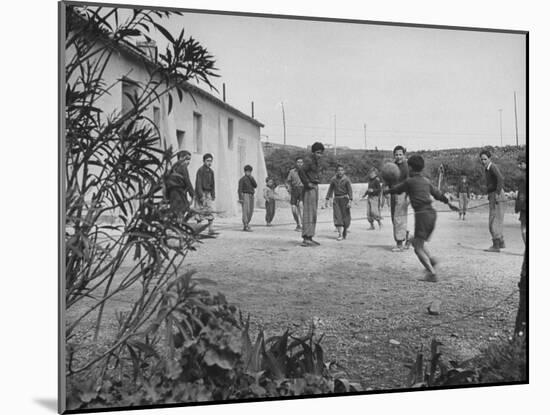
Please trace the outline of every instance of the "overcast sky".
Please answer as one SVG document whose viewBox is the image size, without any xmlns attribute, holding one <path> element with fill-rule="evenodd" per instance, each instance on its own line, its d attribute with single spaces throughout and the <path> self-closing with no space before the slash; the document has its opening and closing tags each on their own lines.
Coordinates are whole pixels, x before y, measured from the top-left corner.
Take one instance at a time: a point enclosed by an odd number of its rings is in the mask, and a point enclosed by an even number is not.
<svg viewBox="0 0 550 415">
<path fill-rule="evenodd" d="M 174 16 L 166 24 L 174 34 L 184 27 L 187 35 L 195 37 L 215 56 L 221 77 L 215 81 L 221 95 L 221 84 L 226 83 L 227 102 L 249 115 L 252 100 L 255 104 L 255 117 L 265 125 L 262 140 L 283 143 L 282 102 L 285 110 L 287 144 L 305 146 L 317 140 L 327 143 L 334 143 L 334 121 L 336 116 L 336 144 L 356 148 L 364 148 L 364 124 L 366 128 L 367 148 L 389 149 L 399 143 L 411 150 L 500 145 L 499 109 L 502 109 L 503 144 L 515 144 L 514 90 L 517 94 L 519 143 L 525 143 L 525 35 L 451 30 L 444 30 L 376 25 L 187 13 L 183 17 Z"/>
</svg>

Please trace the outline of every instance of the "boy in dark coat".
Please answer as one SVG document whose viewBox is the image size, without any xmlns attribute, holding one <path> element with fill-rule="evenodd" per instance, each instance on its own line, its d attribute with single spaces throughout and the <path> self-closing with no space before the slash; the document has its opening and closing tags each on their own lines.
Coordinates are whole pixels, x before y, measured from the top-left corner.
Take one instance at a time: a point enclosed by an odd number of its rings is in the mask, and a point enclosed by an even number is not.
<svg viewBox="0 0 550 415">
<path fill-rule="evenodd" d="M 213 162 L 213 158 L 212 154 L 208 153 L 203 156 L 203 165 L 197 170 L 196 177 L 195 192 L 196 190 L 196 203 L 197 207 L 201 212 L 201 218 L 208 220 L 209 235 L 215 235 L 219 232 L 214 231 L 213 224 L 214 217 L 212 213 L 215 199 L 215 177 L 214 172 L 211 167 Z"/>
<path fill-rule="evenodd" d="M 303 193 L 302 197 L 303 205 L 303 212 L 302 235 L 303 241 L 301 245 L 306 247 L 320 245 L 320 243 L 312 239 L 315 234 L 317 219 L 317 214 L 319 197 L 318 188 L 320 181 L 321 172 L 320 161 L 324 151 L 324 145 L 319 142 L 314 142 L 311 148 L 312 155 L 310 159 L 304 161 L 304 165 L 299 169 L 298 173 L 303 185 Z"/>
<path fill-rule="evenodd" d="M 403 182 L 384 192 L 384 193 L 397 194 L 407 193 L 409 199 L 415 213 L 415 225 L 414 236 L 412 243 L 416 255 L 426 270 L 426 274 L 425 281 L 436 282 L 437 278 L 434 268 L 436 262 L 426 249 L 425 244 L 429 239 L 435 228 L 436 219 L 437 215 L 435 210 L 432 206 L 431 196 L 440 201 L 449 205 L 452 210 L 458 211 L 458 207 L 454 206 L 442 193 L 431 184 L 427 178 L 421 175 L 424 165 L 424 159 L 418 155 L 413 155 L 406 161 L 411 170 L 410 177 Z"/>
<path fill-rule="evenodd" d="M 487 150 L 480 151 L 480 160 L 484 168 L 485 172 L 489 206 L 489 229 L 492 237 L 493 245 L 484 251 L 499 253 L 501 248 L 505 248 L 503 233 L 504 207 L 505 196 L 504 195 L 504 179 L 498 167 L 491 161 L 491 153 Z"/>
<path fill-rule="evenodd" d="M 187 214 L 190 208 L 190 202 L 187 198 L 188 193 L 192 201 L 194 194 L 194 190 L 189 177 L 188 168 L 191 158 L 191 153 L 185 150 L 182 150 L 176 153 L 178 159 L 171 169 L 165 180 L 166 196 L 169 202 L 170 210 L 175 214 L 179 221 L 184 221 Z"/>
</svg>

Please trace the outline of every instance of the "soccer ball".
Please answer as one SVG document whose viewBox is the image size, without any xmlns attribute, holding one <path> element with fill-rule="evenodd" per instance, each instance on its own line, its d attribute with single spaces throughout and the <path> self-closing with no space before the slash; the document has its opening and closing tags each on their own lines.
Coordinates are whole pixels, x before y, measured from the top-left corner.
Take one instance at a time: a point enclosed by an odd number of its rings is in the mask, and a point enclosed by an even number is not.
<svg viewBox="0 0 550 415">
<path fill-rule="evenodd" d="M 381 170 L 381 175 L 385 183 L 390 184 L 394 184 L 398 181 L 400 176 L 400 172 L 399 168 L 396 164 L 392 162 L 385 163 Z"/>
</svg>

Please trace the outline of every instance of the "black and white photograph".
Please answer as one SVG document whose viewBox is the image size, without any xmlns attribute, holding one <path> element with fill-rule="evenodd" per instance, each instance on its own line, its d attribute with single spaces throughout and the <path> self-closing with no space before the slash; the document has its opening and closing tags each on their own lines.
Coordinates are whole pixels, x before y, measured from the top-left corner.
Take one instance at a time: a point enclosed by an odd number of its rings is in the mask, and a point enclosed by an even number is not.
<svg viewBox="0 0 550 415">
<path fill-rule="evenodd" d="M 382 393 L 528 384 L 529 190 L 529 140 L 528 81 L 529 31 L 516 29 L 449 26 L 286 15 L 75 2 L 59 2 L 59 123 L 60 250 L 59 299 L 59 411 L 67 413 Z"/>
</svg>

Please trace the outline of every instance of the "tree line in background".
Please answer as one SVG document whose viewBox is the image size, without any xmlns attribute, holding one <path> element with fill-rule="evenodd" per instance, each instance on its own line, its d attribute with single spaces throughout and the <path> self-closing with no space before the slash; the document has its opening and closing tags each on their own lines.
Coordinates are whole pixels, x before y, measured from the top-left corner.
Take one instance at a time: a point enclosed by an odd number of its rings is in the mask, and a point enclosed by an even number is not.
<svg viewBox="0 0 550 415">
<path fill-rule="evenodd" d="M 517 183 L 521 174 L 517 167 L 517 157 L 520 153 L 525 152 L 525 146 L 513 146 L 495 147 L 487 147 L 439 150 L 424 150 L 408 153 L 421 155 L 424 159 L 426 164 L 424 174 L 435 183 L 438 179 L 439 169 L 442 164 L 444 171 L 443 190 L 453 192 L 462 175 L 466 175 L 470 184 L 471 191 L 477 194 L 485 193 L 486 188 L 484 171 L 479 161 L 479 152 L 483 149 L 487 149 L 491 152 L 493 161 L 497 164 L 504 177 L 504 186 L 506 191 L 517 191 Z M 388 150 L 361 150 L 337 149 L 337 154 L 330 150 L 326 150 L 321 162 L 322 170 L 322 183 L 328 183 L 335 173 L 337 164 L 343 164 L 347 174 L 353 182 L 360 183 L 367 182 L 368 172 L 374 167 L 380 170 L 385 163 L 393 160 L 392 152 Z M 277 145 L 271 143 L 269 148 L 265 148 L 265 158 L 268 175 L 274 178 L 276 182 L 280 184 L 284 183 L 290 169 L 294 167 L 296 157 L 303 156 L 309 156 L 309 151 L 300 147 Z"/>
</svg>

